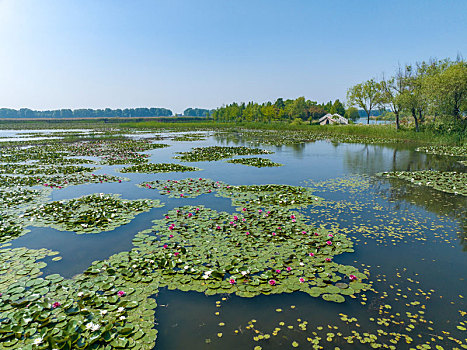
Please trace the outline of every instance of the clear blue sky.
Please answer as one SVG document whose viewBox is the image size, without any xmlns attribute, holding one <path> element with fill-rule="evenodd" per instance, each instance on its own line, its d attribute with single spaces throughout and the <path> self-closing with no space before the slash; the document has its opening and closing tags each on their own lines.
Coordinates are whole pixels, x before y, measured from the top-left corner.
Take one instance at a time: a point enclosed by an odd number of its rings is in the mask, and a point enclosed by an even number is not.
<svg viewBox="0 0 467 350">
<path fill-rule="evenodd" d="M 165 0 L 0 0 L 0 107 L 37 109 L 82 108 L 167 107 L 178 113 L 189 107 L 213 108 L 236 101 L 263 101 L 302 96 L 320 102 L 338 98 L 344 101 L 347 87 L 370 78 L 393 73 L 397 65 L 435 58 L 455 57 L 459 53 L 467 56 L 467 0 L 356 1 L 264 0 Z"/>
</svg>

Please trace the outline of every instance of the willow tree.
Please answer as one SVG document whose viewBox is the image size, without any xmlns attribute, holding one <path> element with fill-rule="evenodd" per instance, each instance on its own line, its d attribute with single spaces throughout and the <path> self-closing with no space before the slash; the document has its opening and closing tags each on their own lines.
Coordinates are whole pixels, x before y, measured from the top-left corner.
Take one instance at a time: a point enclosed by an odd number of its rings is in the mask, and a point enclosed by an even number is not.
<svg viewBox="0 0 467 350">
<path fill-rule="evenodd" d="M 383 98 L 381 91 L 381 84 L 372 79 L 365 82 L 351 87 L 347 92 L 347 102 L 349 106 L 357 106 L 361 108 L 366 112 L 367 116 L 367 124 L 369 124 L 370 114 L 371 112 L 376 106 L 381 105 Z"/>
</svg>

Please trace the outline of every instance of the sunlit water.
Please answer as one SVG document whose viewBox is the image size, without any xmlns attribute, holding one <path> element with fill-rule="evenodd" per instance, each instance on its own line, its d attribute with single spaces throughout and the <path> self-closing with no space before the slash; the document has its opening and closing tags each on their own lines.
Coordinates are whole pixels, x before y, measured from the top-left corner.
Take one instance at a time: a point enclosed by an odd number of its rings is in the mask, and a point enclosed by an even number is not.
<svg viewBox="0 0 467 350">
<path fill-rule="evenodd" d="M 420 299 L 417 290 L 434 290 L 426 300 L 425 318 L 434 321 L 432 334 L 441 334 L 442 330 L 449 330 L 455 337 L 462 338 L 461 332 L 456 333 L 455 324 L 464 319 L 458 311 L 466 309 L 464 299 L 459 296 L 466 293 L 466 198 L 376 177 L 375 173 L 392 170 L 465 170 L 454 158 L 429 155 L 415 151 L 413 147 L 334 143 L 319 141 L 312 143 L 279 147 L 262 145 L 275 153 L 264 157 L 285 165 L 277 168 L 255 168 L 223 161 L 183 163 L 204 169 L 198 172 L 158 174 L 122 174 L 114 171 L 124 166 L 103 166 L 96 172 L 128 177 L 130 182 L 81 185 L 53 191 L 49 200 L 67 199 L 98 192 L 119 194 L 126 199 L 148 198 L 161 200 L 166 206 L 140 214 L 130 223 L 108 232 L 84 235 L 47 228 L 29 227 L 31 232 L 13 241 L 13 247 L 48 248 L 59 252 L 63 259 L 55 262 L 48 259 L 44 274 L 59 273 L 68 278 L 85 270 L 92 261 L 105 259 L 111 255 L 132 248 L 132 239 L 136 233 L 152 226 L 152 220 L 161 219 L 166 212 L 173 208 L 184 205 L 203 205 L 218 210 L 234 212 L 230 199 L 216 197 L 212 194 L 192 199 L 174 199 L 161 195 L 156 191 L 135 187 L 138 183 L 146 181 L 200 177 L 222 181 L 234 185 L 263 184 L 273 183 L 306 186 L 310 180 L 315 182 L 355 175 L 364 175 L 371 182 L 368 188 L 352 193 L 322 189 L 315 193 L 330 201 L 344 201 L 366 204 L 365 209 L 357 213 L 347 212 L 344 207 L 341 212 L 327 212 L 318 208 L 312 214 L 309 208 L 301 210 L 316 225 L 338 223 L 355 242 L 355 252 L 337 256 L 334 261 L 368 269 L 378 295 L 370 291 L 363 306 L 361 298 L 353 299 L 347 298 L 344 304 L 335 304 L 300 293 L 257 297 L 250 299 L 227 295 L 208 297 L 201 293 L 161 290 L 156 298 L 159 305 L 156 311 L 158 335 L 156 347 L 162 349 L 245 349 L 260 345 L 265 349 L 290 348 L 292 341 L 297 341 L 300 348 L 309 348 L 306 339 L 319 326 L 338 325 L 339 331 L 347 335 L 354 326 L 348 326 L 339 320 L 339 312 L 358 319 L 360 332 L 375 331 L 381 327 L 369 321 L 370 317 L 377 318 L 380 305 L 391 304 L 394 312 L 405 313 L 407 303 Z M 239 137 L 210 137 L 204 141 L 186 142 L 162 141 L 172 147 L 150 151 L 150 161 L 155 163 L 178 162 L 172 158 L 176 152 L 187 151 L 194 147 L 216 145 L 233 146 L 248 145 Z M 377 238 L 366 236 L 354 228 L 362 221 L 376 233 L 394 224 L 394 220 L 407 220 L 407 226 L 414 225 L 414 234 L 405 233 L 405 238 L 394 241 L 391 237 Z M 254 332 L 245 328 L 252 319 L 256 320 L 255 328 L 268 335 L 281 322 L 285 323 L 280 333 L 266 342 L 253 342 Z M 342 341 L 328 346 L 354 349 L 369 348 L 358 343 L 348 344 Z M 308 321 L 307 331 L 300 331 L 297 319 Z M 391 295 L 384 300 L 380 299 L 384 291 Z M 19 134 L 4 135 L 0 132 L 0 137 L 14 137 Z M 431 334 L 425 333 L 421 337 L 428 340 Z M 404 348 L 405 342 L 400 342 L 397 348 Z M 216 301 L 221 301 L 221 307 L 216 307 Z M 287 325 L 294 325 L 294 329 L 287 329 Z M 402 333 L 406 325 L 399 328 Z"/>
</svg>

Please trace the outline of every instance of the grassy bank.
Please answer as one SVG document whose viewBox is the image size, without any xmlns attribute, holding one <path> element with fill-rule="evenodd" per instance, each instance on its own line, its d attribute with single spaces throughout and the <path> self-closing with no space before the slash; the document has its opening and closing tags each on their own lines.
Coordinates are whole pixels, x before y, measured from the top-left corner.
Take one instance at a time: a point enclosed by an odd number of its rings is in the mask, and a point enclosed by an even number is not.
<svg viewBox="0 0 467 350">
<path fill-rule="evenodd" d="M 240 129 L 267 130 L 300 131 L 317 135 L 324 137 L 336 137 L 343 136 L 368 138 L 386 140 L 394 140 L 406 142 L 451 145 L 463 145 L 467 144 L 467 136 L 465 133 L 453 132 L 445 132 L 443 133 L 427 130 L 420 132 L 416 132 L 411 128 L 404 127 L 397 132 L 394 125 L 363 125 L 359 124 L 349 125 L 296 125 L 284 123 L 220 123 L 208 122 L 186 123 L 164 123 L 149 121 L 138 123 L 123 123 L 119 126 L 133 128 L 167 129 L 183 131 L 209 129 L 212 130 L 227 130 Z"/>
<path fill-rule="evenodd" d="M 64 120 L 58 119 L 56 120 L 0 121 L 0 129 L 66 129 L 81 128 L 85 129 L 108 128 L 126 128 L 160 130 L 188 131 L 199 130 L 222 130 L 229 131 L 242 129 L 255 130 L 269 130 L 302 132 L 316 138 L 354 138 L 357 142 L 359 137 L 367 141 L 384 141 L 393 140 L 397 142 L 442 145 L 467 145 L 467 132 L 436 131 L 428 129 L 420 132 L 415 132 L 412 128 L 404 127 L 397 132 L 394 125 L 363 125 L 359 124 L 347 125 L 311 125 L 305 124 L 297 125 L 286 123 L 262 123 L 252 122 L 234 123 L 201 121 L 189 122 L 174 119 L 174 122 L 150 120 L 140 121 L 124 121 L 116 119 L 96 120 Z"/>
</svg>

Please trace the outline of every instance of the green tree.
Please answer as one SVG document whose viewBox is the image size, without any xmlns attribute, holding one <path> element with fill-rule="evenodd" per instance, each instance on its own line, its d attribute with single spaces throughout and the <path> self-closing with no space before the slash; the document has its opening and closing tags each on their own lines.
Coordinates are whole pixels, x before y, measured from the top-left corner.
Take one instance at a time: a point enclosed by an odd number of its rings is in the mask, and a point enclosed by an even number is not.
<svg viewBox="0 0 467 350">
<path fill-rule="evenodd" d="M 353 107 L 349 107 L 345 112 L 344 116 L 348 119 L 354 121 L 356 121 L 360 116 L 357 108 Z"/>
<path fill-rule="evenodd" d="M 367 117 L 367 124 L 369 124 L 370 113 L 376 106 L 380 105 L 382 100 L 380 83 L 376 82 L 373 78 L 365 82 L 351 87 L 347 92 L 347 101 L 350 107 L 355 105 L 361 108 L 366 111 Z"/>
<path fill-rule="evenodd" d="M 437 109 L 455 117 L 456 119 L 460 119 L 461 114 L 465 112 L 467 108 L 467 63 L 463 61 L 449 64 L 445 69 L 441 68 L 441 72 L 437 72 L 428 76 L 423 83 L 428 95 L 430 96 Z"/>
<path fill-rule="evenodd" d="M 332 114 L 336 114 L 336 113 L 342 116 L 344 116 L 345 112 L 345 108 L 343 104 L 337 99 L 333 104 L 330 110 L 331 115 Z"/>
</svg>

